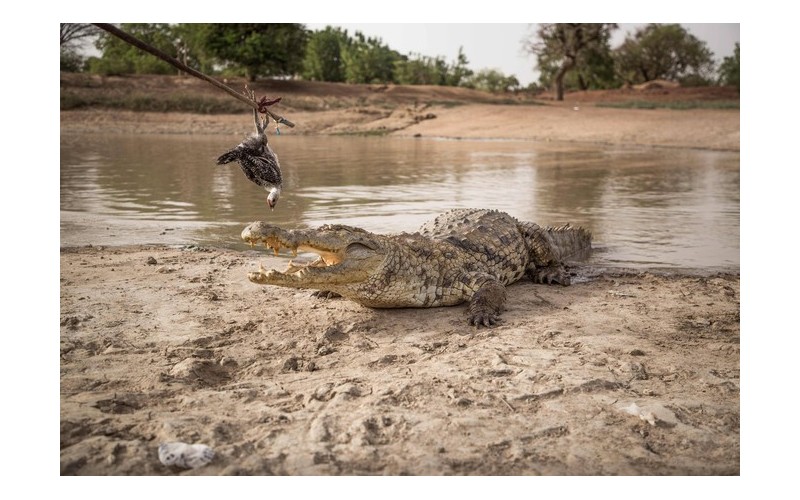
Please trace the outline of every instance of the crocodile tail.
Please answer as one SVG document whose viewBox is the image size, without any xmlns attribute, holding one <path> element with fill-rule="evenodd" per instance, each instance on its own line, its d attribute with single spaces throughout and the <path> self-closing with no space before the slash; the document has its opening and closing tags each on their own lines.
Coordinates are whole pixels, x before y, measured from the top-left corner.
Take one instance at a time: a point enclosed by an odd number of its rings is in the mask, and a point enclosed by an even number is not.
<svg viewBox="0 0 800 500">
<path fill-rule="evenodd" d="M 569 224 L 556 227 L 543 227 L 531 222 L 519 222 L 518 227 L 524 236 L 531 252 L 530 257 L 531 263 L 537 266 L 548 266 L 572 260 L 581 260 L 587 258 L 591 252 L 591 234 L 587 229 L 573 227 Z"/>
<path fill-rule="evenodd" d="M 573 260 L 581 260 L 587 258 L 591 252 L 591 245 L 592 235 L 590 231 L 586 229 L 565 224 L 557 227 L 548 227 L 544 228 L 544 232 L 548 235 L 553 248 L 553 252 L 558 260 L 562 262 Z"/>
</svg>

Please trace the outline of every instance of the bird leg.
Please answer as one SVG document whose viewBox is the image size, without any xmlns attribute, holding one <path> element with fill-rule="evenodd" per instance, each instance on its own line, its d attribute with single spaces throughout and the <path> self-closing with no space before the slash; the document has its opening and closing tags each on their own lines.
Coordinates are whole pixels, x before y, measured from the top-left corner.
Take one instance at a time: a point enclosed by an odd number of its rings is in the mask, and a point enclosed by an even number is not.
<svg viewBox="0 0 800 500">
<path fill-rule="evenodd" d="M 264 135 L 266 131 L 268 123 L 268 115 L 265 115 L 263 123 L 259 118 L 259 111 L 257 107 L 254 107 L 253 110 L 254 120 L 256 131 L 258 135 Z M 255 91 L 251 90 L 246 84 L 245 86 L 245 93 L 253 102 L 258 104 L 258 101 L 256 101 L 256 96 Z"/>
<path fill-rule="evenodd" d="M 259 118 L 259 113 L 258 109 L 254 108 L 253 112 L 254 116 L 254 120 L 256 129 L 258 135 L 265 135 L 269 121 L 269 115 L 264 115 L 263 123 Z"/>
<path fill-rule="evenodd" d="M 265 125 L 262 125 L 260 120 L 259 118 L 258 111 L 255 107 L 253 110 L 254 120 L 255 125 L 257 134 L 260 135 L 264 135 L 266 129 Z"/>
<path fill-rule="evenodd" d="M 266 133 L 267 128 L 269 121 L 269 115 L 265 113 L 264 118 L 260 129 L 262 134 Z"/>
</svg>

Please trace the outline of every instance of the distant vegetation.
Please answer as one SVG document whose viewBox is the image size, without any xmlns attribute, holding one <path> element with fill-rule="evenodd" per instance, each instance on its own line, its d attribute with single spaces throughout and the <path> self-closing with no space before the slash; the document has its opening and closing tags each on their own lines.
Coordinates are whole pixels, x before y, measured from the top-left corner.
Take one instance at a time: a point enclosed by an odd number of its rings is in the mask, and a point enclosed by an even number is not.
<svg viewBox="0 0 800 500">
<path fill-rule="evenodd" d="M 556 91 L 556 99 L 562 100 L 566 88 L 578 88 L 585 90 L 618 86 L 613 70 L 614 61 L 611 55 L 609 43 L 611 31 L 617 28 L 617 24 L 587 23 L 553 23 L 540 24 L 535 37 L 527 43 L 525 48 L 537 57 L 537 61 L 540 72 L 540 82 L 545 88 L 554 87 Z"/>
<path fill-rule="evenodd" d="M 538 66 L 541 72 L 540 85 L 556 88 L 557 98 L 561 101 L 565 89 L 600 89 L 634 85 L 654 80 L 667 80 L 679 82 L 686 86 L 711 85 L 718 82 L 725 84 L 738 83 L 739 64 L 737 43 L 735 62 L 725 62 L 716 76 L 713 54 L 704 42 L 696 38 L 678 24 L 650 24 L 629 35 L 619 47 L 612 49 L 609 42 L 611 32 L 619 27 L 615 24 L 577 23 L 540 24 L 536 36 L 526 44 L 526 49 L 537 57 Z"/>
<path fill-rule="evenodd" d="M 739 67 L 740 55 L 740 48 L 739 43 L 736 42 L 733 56 L 725 57 L 719 69 L 719 80 L 721 84 L 734 86 L 739 88 L 740 84 L 740 71 Z"/>
<path fill-rule="evenodd" d="M 541 79 L 524 90 L 514 75 L 506 75 L 495 69 L 470 70 L 466 54 L 460 49 L 451 62 L 439 55 L 401 54 L 376 38 L 328 26 L 324 30 L 310 31 L 302 24 L 225 24 L 203 23 L 177 24 L 123 23 L 120 28 L 205 73 L 223 76 L 242 76 L 252 80 L 259 78 L 295 78 L 332 82 L 459 86 L 498 92 L 554 88 L 559 98 L 567 90 L 607 89 L 658 79 L 678 81 L 685 85 L 739 85 L 739 47 L 737 42 L 734 57 L 726 57 L 718 69 L 707 45 L 677 24 L 651 24 L 628 36 L 620 46 L 612 49 L 609 39 L 617 24 L 567 23 L 541 24 L 536 34 L 524 43 L 524 48 L 536 57 Z M 63 23 L 61 27 L 61 70 L 109 75 L 140 74 L 172 74 L 178 71 L 162 61 L 91 25 Z M 92 39 L 101 56 L 84 58 L 81 54 L 80 44 Z"/>
<path fill-rule="evenodd" d="M 241 113 L 241 102 L 224 97 L 209 97 L 193 95 L 186 95 L 182 93 L 170 93 L 156 95 L 139 91 L 126 94 L 122 96 L 105 93 L 79 93 L 62 91 L 60 97 L 60 110 L 67 110 L 91 107 L 100 107 L 112 109 L 122 109 L 134 111 L 163 112 L 182 112 L 204 114 Z"/>
</svg>

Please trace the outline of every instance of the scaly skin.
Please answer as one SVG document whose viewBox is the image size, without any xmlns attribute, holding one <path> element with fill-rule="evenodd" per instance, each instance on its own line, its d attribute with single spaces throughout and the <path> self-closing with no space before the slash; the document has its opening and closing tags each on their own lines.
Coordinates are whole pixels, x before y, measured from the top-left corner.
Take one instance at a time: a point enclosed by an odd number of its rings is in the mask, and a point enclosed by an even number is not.
<svg viewBox="0 0 800 500">
<path fill-rule="evenodd" d="M 276 252 L 285 247 L 295 253 L 309 251 L 319 255 L 319 259 L 307 264 L 290 263 L 285 272 L 262 269 L 249 273 L 248 278 L 254 283 L 335 293 L 368 307 L 384 308 L 449 306 L 468 302 L 469 324 L 491 326 L 498 321 L 506 299 L 505 286 L 527 275 L 536 282 L 569 285 L 570 279 L 563 266 L 567 259 L 586 256 L 591 249 L 591 234 L 584 229 L 568 227 L 544 228 L 529 222 L 520 222 L 503 212 L 472 209 L 457 209 L 445 213 L 425 224 L 414 234 L 381 235 L 345 225 L 328 225 L 309 230 L 286 230 L 258 221 L 245 228 L 241 237 L 252 244 L 263 244 Z"/>
</svg>

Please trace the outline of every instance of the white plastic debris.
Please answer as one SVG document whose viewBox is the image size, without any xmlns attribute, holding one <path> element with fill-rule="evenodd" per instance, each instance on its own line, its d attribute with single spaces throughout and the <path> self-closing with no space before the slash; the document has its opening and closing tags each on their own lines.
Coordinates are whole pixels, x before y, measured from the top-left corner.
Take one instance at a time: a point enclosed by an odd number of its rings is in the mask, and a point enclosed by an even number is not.
<svg viewBox="0 0 800 500">
<path fill-rule="evenodd" d="M 673 412 L 658 404 L 647 405 L 642 407 L 633 402 L 628 406 L 618 406 L 621 410 L 627 413 L 638 417 L 642 420 L 648 422 L 651 426 L 666 427 L 672 427 L 677 426 L 678 422 Z"/>
<path fill-rule="evenodd" d="M 625 412 L 632 415 L 637 416 L 641 419 L 647 421 L 651 425 L 655 425 L 655 418 L 652 412 L 647 411 L 640 407 L 634 402 L 633 402 L 627 407 L 622 408 Z"/>
<path fill-rule="evenodd" d="M 158 451 L 159 459 L 162 464 L 169 466 L 175 465 L 184 468 L 198 468 L 207 465 L 214 457 L 215 453 L 213 449 L 208 446 L 201 444 L 189 444 L 180 442 L 160 443 Z"/>
</svg>

